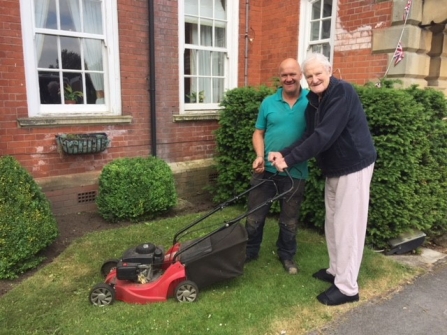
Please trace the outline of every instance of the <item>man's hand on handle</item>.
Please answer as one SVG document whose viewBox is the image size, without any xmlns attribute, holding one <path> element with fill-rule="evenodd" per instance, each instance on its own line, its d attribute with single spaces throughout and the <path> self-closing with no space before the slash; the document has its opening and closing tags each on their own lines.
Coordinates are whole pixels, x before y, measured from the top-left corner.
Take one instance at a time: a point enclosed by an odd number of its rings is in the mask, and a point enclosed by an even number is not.
<svg viewBox="0 0 447 335">
<path fill-rule="evenodd" d="M 278 171 L 283 172 L 285 168 L 286 170 L 288 167 L 281 153 L 277 152 L 269 152 L 268 159 L 271 163 Z"/>
<path fill-rule="evenodd" d="M 265 169 L 264 158 L 260 156 L 258 156 L 253 162 L 252 167 L 254 172 L 256 173 L 260 173 L 264 172 Z"/>
</svg>

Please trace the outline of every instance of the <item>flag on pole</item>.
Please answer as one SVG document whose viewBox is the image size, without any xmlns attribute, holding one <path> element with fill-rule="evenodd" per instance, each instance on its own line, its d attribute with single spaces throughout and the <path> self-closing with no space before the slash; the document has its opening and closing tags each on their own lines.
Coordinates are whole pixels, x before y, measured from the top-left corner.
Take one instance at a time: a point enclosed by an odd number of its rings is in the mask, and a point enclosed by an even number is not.
<svg viewBox="0 0 447 335">
<path fill-rule="evenodd" d="M 403 20 L 405 21 L 407 18 L 409 14 L 412 2 L 412 0 L 408 0 L 406 5 L 404 9 Z"/>
<path fill-rule="evenodd" d="M 395 52 L 393 56 L 394 62 L 394 66 L 395 66 L 403 59 L 405 55 L 404 54 L 403 48 L 401 42 L 399 42 L 395 51 Z"/>
</svg>

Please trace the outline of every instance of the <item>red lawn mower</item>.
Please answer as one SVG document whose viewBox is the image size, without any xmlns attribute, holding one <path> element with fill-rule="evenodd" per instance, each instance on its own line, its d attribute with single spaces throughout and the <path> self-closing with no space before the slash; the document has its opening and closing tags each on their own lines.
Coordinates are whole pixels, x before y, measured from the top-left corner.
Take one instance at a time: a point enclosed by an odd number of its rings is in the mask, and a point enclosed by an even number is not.
<svg viewBox="0 0 447 335">
<path fill-rule="evenodd" d="M 116 300 L 137 304 L 142 304 L 165 301 L 172 297 L 181 302 L 193 302 L 197 300 L 200 289 L 221 281 L 239 276 L 243 274 L 247 236 L 245 228 L 239 221 L 263 206 L 270 204 L 292 190 L 293 186 L 293 180 L 287 172 L 291 182 L 291 186 L 289 190 L 276 196 L 250 211 L 225 223 L 218 228 L 202 237 L 180 243 L 180 239 L 189 233 L 191 228 L 202 222 L 208 217 L 233 203 L 252 190 L 266 182 L 274 182 L 270 179 L 266 179 L 230 200 L 219 205 L 210 212 L 176 233 L 173 240 L 173 245 L 165 254 L 162 247 L 149 243 L 144 243 L 125 251 L 121 259 L 113 259 L 105 261 L 101 268 L 101 272 L 105 277 L 105 281 L 93 287 L 89 295 L 89 301 L 96 306 L 103 306 L 110 305 Z"/>
</svg>

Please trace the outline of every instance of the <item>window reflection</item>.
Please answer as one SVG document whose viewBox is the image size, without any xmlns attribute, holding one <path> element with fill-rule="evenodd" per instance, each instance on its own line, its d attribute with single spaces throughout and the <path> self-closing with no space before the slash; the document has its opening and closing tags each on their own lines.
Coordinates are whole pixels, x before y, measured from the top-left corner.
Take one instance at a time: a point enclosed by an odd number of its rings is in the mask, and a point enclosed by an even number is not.
<svg viewBox="0 0 447 335">
<path fill-rule="evenodd" d="M 312 9 L 310 26 L 309 39 L 311 42 L 309 46 L 309 50 L 313 52 L 319 52 L 325 55 L 330 59 L 330 45 L 329 40 L 331 37 L 332 7 L 332 0 L 318 0 L 312 4 Z"/>
<path fill-rule="evenodd" d="M 319 21 L 315 22 L 312 22 L 311 25 L 311 36 L 310 40 L 313 41 L 317 40 L 319 39 L 320 29 L 320 25 Z"/>
<path fill-rule="evenodd" d="M 57 36 L 45 35 L 41 34 L 37 34 L 38 38 L 43 41 L 43 44 L 41 54 L 38 61 L 38 68 L 58 68 L 59 64 L 58 59 Z"/>
<path fill-rule="evenodd" d="M 78 104 L 97 104 L 99 99 L 104 99 L 104 90 L 97 90 L 98 85 L 94 85 L 94 80 L 97 82 L 102 84 L 104 81 L 103 74 L 93 73 L 95 74 L 86 73 L 79 71 L 75 72 L 65 71 L 61 73 L 48 71 L 39 71 L 40 100 L 42 104 L 66 104 L 63 93 L 65 93 L 63 89 L 61 93 L 60 87 L 66 88 L 65 87 L 70 86 L 71 90 L 81 92 L 80 96 L 77 97 L 76 102 Z M 80 69 L 81 67 L 81 58 L 79 54 L 66 50 L 62 50 L 61 56 L 62 62 L 62 68 L 67 70 Z M 59 68 L 59 62 L 56 58 L 54 65 L 50 65 L 50 68 Z M 93 81 L 92 75 L 95 76 Z"/>
<path fill-rule="evenodd" d="M 322 23 L 322 39 L 330 38 L 331 26 L 331 20 L 324 20 Z"/>
<path fill-rule="evenodd" d="M 212 61 L 213 65 L 212 68 L 213 72 L 212 75 L 215 76 L 224 76 L 224 66 L 225 54 L 221 52 L 213 52 L 212 55 Z"/>
<path fill-rule="evenodd" d="M 58 72 L 39 72 L 39 77 L 40 97 L 41 103 L 46 104 L 61 104 L 61 97 L 59 91 L 60 85 L 59 76 Z"/>
<path fill-rule="evenodd" d="M 227 21 L 226 0 L 185 0 L 185 43 L 185 47 L 183 63 L 184 69 L 184 81 L 185 103 L 217 103 L 221 101 L 224 91 L 225 58 L 227 53 L 221 50 L 227 47 L 226 33 L 227 35 Z"/>
<path fill-rule="evenodd" d="M 103 54 L 103 37 L 95 35 L 85 37 L 88 34 L 103 34 L 101 1 L 79 0 L 34 0 L 35 10 L 35 22 L 36 28 L 54 29 L 54 33 L 48 34 L 37 31 L 35 41 L 38 64 L 39 86 L 42 104 L 59 103 L 64 104 L 63 94 L 64 90 L 59 94 L 58 98 L 51 98 L 53 91 L 48 89 L 49 77 L 61 87 L 72 84 L 74 90 L 79 91 L 77 103 L 88 104 L 104 104 L 104 77 Z M 85 32 L 82 36 L 75 37 L 67 35 L 66 31 L 75 32 Z M 57 86 L 54 84 L 50 84 L 52 88 Z M 54 69 L 60 70 L 55 73 Z M 57 80 L 53 77 L 58 76 Z"/>
<path fill-rule="evenodd" d="M 66 69 L 81 70 L 81 63 L 79 39 L 63 37 L 61 38 L 62 58 L 62 69 Z"/>
<path fill-rule="evenodd" d="M 215 43 L 217 47 L 226 47 L 226 30 L 227 29 L 223 28 L 216 27 L 215 30 L 216 41 Z"/>
<path fill-rule="evenodd" d="M 320 1 L 319 1 L 315 3 L 314 3 L 312 7 L 312 18 L 313 20 L 318 19 L 320 18 L 321 6 Z"/>
<path fill-rule="evenodd" d="M 211 46 L 213 45 L 212 36 L 212 26 L 202 25 L 200 27 L 201 30 L 200 35 L 200 45 L 205 46 Z"/>
<path fill-rule="evenodd" d="M 80 29 L 76 29 L 74 22 L 80 22 L 80 13 L 79 9 L 76 11 L 72 11 L 72 7 L 69 5 L 79 8 L 78 4 L 78 0 L 59 0 L 60 6 L 60 18 L 61 30 L 74 31 L 81 31 Z"/>
</svg>

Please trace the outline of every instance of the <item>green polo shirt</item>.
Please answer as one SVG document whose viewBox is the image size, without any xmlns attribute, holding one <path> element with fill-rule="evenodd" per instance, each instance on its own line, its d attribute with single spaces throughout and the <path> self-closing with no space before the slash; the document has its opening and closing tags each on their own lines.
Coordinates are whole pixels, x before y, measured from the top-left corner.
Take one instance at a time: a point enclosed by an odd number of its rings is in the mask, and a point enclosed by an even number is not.
<svg viewBox="0 0 447 335">
<path fill-rule="evenodd" d="M 282 99 L 283 88 L 279 88 L 276 93 L 264 99 L 261 104 L 257 120 L 255 125 L 256 129 L 265 131 L 264 141 L 265 145 L 265 170 L 276 174 L 277 170 L 267 160 L 268 152 L 277 152 L 289 146 L 302 137 L 306 129 L 305 114 L 305 110 L 308 104 L 307 95 L 309 91 L 303 88 L 299 98 L 292 108 L 288 103 Z M 292 177 L 300 179 L 308 179 L 308 167 L 307 162 L 303 162 L 288 168 Z"/>
</svg>

